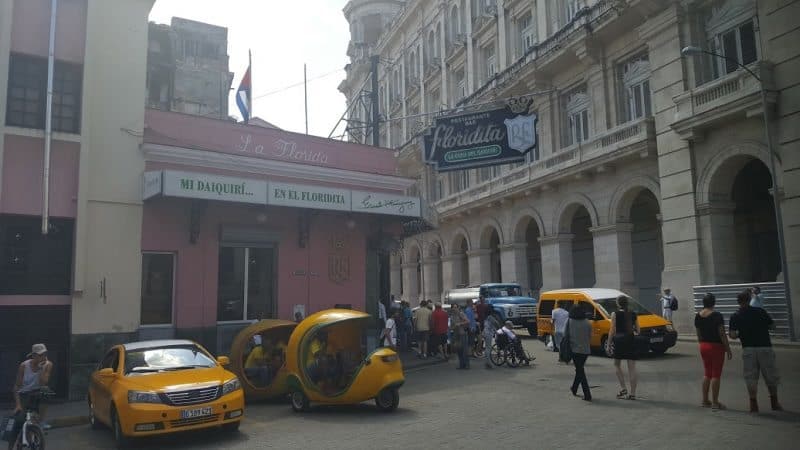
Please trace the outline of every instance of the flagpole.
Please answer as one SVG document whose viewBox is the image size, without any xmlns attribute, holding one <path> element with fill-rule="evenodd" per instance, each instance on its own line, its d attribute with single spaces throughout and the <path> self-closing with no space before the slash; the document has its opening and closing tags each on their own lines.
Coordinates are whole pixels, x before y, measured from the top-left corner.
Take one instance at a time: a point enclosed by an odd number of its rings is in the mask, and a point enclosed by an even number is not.
<svg viewBox="0 0 800 450">
<path fill-rule="evenodd" d="M 309 135 L 308 134 L 308 107 L 307 84 L 307 67 L 305 63 L 304 64 L 304 92 L 305 114 L 305 134 Z"/>
<path fill-rule="evenodd" d="M 248 51 L 248 67 L 250 78 L 250 88 L 248 91 L 248 105 L 250 110 L 247 118 L 244 123 L 249 126 L 249 118 L 254 116 L 253 115 L 252 89 L 252 79 L 253 74 L 252 69 L 252 57 L 251 48 Z"/>
</svg>

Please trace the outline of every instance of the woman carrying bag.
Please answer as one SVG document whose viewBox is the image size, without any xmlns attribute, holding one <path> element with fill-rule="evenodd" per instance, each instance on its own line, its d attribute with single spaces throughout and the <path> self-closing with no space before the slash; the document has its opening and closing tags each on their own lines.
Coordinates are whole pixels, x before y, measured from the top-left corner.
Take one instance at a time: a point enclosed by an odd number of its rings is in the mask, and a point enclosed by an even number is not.
<svg viewBox="0 0 800 450">
<path fill-rule="evenodd" d="M 583 396 L 582 400 L 591 402 L 592 398 L 584 367 L 590 351 L 590 341 L 592 329 L 591 325 L 586 319 L 586 314 L 581 304 L 579 303 L 572 306 L 569 313 L 569 319 L 567 324 L 563 341 L 560 347 L 560 357 L 567 360 L 571 359 L 574 363 L 575 369 L 575 376 L 572 385 L 570 389 L 573 395 L 577 397 L 577 391 L 579 384 L 582 388 Z"/>
<path fill-rule="evenodd" d="M 621 389 L 617 395 L 618 399 L 635 400 L 638 377 L 636 366 L 636 336 L 639 332 L 638 319 L 636 313 L 629 311 L 629 298 L 623 295 L 617 298 L 618 311 L 611 314 L 611 326 L 609 334 L 612 338 L 607 341 L 611 347 L 606 349 L 607 353 L 613 357 L 617 376 Z M 621 365 L 621 360 L 627 360 L 631 389 L 629 393 L 626 387 L 624 374 Z"/>
</svg>

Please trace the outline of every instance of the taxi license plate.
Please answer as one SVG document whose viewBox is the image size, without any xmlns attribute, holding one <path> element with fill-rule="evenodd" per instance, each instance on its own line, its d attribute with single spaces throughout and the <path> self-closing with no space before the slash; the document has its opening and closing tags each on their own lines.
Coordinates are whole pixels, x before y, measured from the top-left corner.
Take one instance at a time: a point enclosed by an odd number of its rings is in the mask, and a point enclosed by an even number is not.
<svg viewBox="0 0 800 450">
<path fill-rule="evenodd" d="M 185 410 L 181 410 L 181 418 L 186 419 L 207 416 L 212 415 L 212 407 L 204 407 L 200 408 Z"/>
<path fill-rule="evenodd" d="M 662 337 L 655 337 L 650 339 L 650 343 L 659 343 L 664 341 L 664 338 Z"/>
</svg>

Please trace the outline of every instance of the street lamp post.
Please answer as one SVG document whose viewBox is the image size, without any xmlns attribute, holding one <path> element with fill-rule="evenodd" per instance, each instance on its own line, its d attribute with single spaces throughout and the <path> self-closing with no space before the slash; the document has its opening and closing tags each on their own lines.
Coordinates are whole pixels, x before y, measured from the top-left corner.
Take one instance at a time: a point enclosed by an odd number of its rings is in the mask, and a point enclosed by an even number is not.
<svg viewBox="0 0 800 450">
<path fill-rule="evenodd" d="M 777 174 L 775 162 L 775 153 L 773 149 L 766 95 L 766 90 L 763 80 L 749 68 L 741 63 L 737 59 L 700 48 L 696 46 L 686 46 L 681 51 L 682 56 L 698 56 L 704 54 L 730 61 L 746 71 L 759 82 L 765 138 L 769 157 L 769 161 L 773 182 L 772 192 L 777 230 L 779 251 L 783 275 L 787 310 L 789 318 L 788 322 L 790 339 L 795 341 L 794 320 L 792 309 L 789 268 L 788 268 L 784 237 L 781 203 L 777 180 Z"/>
</svg>

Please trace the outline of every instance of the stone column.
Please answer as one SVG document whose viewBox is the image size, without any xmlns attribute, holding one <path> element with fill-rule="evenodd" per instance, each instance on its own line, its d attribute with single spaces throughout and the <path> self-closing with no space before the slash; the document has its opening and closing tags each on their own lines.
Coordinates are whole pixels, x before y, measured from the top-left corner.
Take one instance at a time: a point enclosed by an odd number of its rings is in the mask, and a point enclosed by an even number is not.
<svg viewBox="0 0 800 450">
<path fill-rule="evenodd" d="M 513 243 L 500 246 L 500 255 L 502 275 L 503 282 L 517 282 L 522 288 L 525 293 L 530 289 L 530 281 L 528 277 L 527 243 Z"/>
<path fill-rule="evenodd" d="M 469 284 L 472 285 L 495 281 L 491 279 L 491 249 L 478 249 L 473 250 L 467 251 L 467 256 L 469 260 Z"/>
<path fill-rule="evenodd" d="M 475 78 L 477 74 L 474 65 L 474 47 L 472 23 L 473 14 L 478 13 L 471 11 L 471 0 L 467 0 L 463 3 L 466 5 L 465 24 L 464 30 L 467 36 L 466 51 L 465 73 L 467 89 L 468 90 L 467 95 L 471 94 L 475 88 Z"/>
<path fill-rule="evenodd" d="M 441 294 L 441 286 L 439 285 L 438 274 L 438 268 L 442 261 L 438 258 L 425 258 L 422 263 L 423 281 L 423 299 L 439 300 Z"/>
<path fill-rule="evenodd" d="M 548 290 L 573 287 L 574 278 L 572 256 L 572 243 L 575 236 L 571 234 L 558 234 L 560 235 L 540 237 L 539 240 L 541 247 L 543 285 L 541 290 L 544 291 Z"/>
<path fill-rule="evenodd" d="M 498 15 L 497 19 L 498 39 L 498 73 L 507 67 L 508 54 L 508 45 L 506 29 L 505 0 L 497 0 Z"/>
<path fill-rule="evenodd" d="M 662 287 L 670 287 L 675 295 L 686 305 L 674 313 L 673 323 L 681 331 L 690 333 L 694 331 L 693 322 L 693 309 L 689 307 L 693 286 L 701 285 L 700 242 L 699 228 L 695 208 L 696 201 L 695 182 L 696 173 L 690 144 L 670 128 L 675 116 L 675 105 L 671 98 L 687 88 L 684 78 L 684 62 L 680 52 L 683 44 L 681 30 L 685 14 L 680 4 L 671 3 L 661 12 L 652 16 L 638 28 L 640 39 L 648 45 L 651 68 L 650 86 L 655 110 L 655 126 L 661 194 L 662 232 L 664 251 L 664 270 L 662 274 Z"/>
<path fill-rule="evenodd" d="M 461 262 L 466 256 L 462 254 L 456 254 L 442 257 L 443 270 L 442 289 L 443 292 L 455 288 L 459 283 L 463 275 L 461 272 L 462 268 Z"/>
<path fill-rule="evenodd" d="M 445 18 L 448 14 L 447 8 L 445 7 L 440 15 L 439 22 L 441 32 L 439 33 L 440 37 L 439 41 L 440 49 L 439 55 L 440 57 L 440 70 L 441 80 L 440 95 L 441 97 L 440 104 L 450 105 L 449 100 L 450 95 L 448 80 L 448 73 L 446 61 L 447 43 L 447 31 L 446 26 L 447 22 Z M 433 111 L 437 111 L 439 109 L 439 105 L 434 105 Z"/>
<path fill-rule="evenodd" d="M 547 39 L 549 26 L 548 15 L 550 12 L 548 9 L 547 0 L 535 0 L 536 6 L 535 11 L 535 15 L 532 19 L 537 21 L 537 27 L 538 42 L 542 42 Z"/>
<path fill-rule="evenodd" d="M 403 285 L 402 299 L 406 300 L 412 303 L 418 303 L 419 295 L 419 280 L 417 276 L 417 263 L 405 263 L 401 265 L 402 269 Z"/>
<path fill-rule="evenodd" d="M 711 204 L 699 205 L 697 209 L 701 240 L 700 245 L 700 256 L 703 269 L 703 277 L 707 282 L 717 284 L 725 284 L 743 281 L 737 276 L 740 271 L 737 265 L 737 246 L 738 242 L 735 229 L 734 218 L 735 203 L 729 202 L 715 202 Z"/>
<path fill-rule="evenodd" d="M 402 269 L 400 265 L 393 261 L 392 260 L 390 267 L 390 294 L 394 295 L 396 299 L 397 298 L 401 298 L 402 293 L 401 289 L 402 281 Z"/>
<path fill-rule="evenodd" d="M 628 223 L 620 223 L 616 224 L 590 228 L 593 238 L 595 266 L 596 287 L 619 289 L 634 297 L 638 294 L 634 281 L 633 266 L 633 258 L 631 234 L 634 225 Z"/>
</svg>

